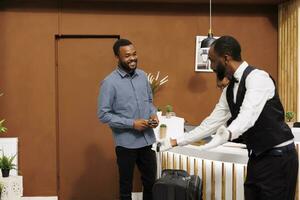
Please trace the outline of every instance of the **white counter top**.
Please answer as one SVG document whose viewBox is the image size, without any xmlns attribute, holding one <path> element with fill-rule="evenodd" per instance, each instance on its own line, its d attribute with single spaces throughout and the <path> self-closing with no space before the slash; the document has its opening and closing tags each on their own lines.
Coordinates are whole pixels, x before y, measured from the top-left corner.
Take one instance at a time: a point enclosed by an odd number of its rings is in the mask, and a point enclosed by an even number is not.
<svg viewBox="0 0 300 200">
<path fill-rule="evenodd" d="M 292 131 L 295 138 L 295 142 L 296 142 L 300 143 L 300 128 L 292 128 Z"/>
<path fill-rule="evenodd" d="M 188 146 L 181 147 L 177 147 L 170 150 L 169 149 L 170 152 L 180 154 L 197 158 L 201 158 L 209 160 L 213 160 L 227 162 L 246 164 L 248 160 L 248 153 L 246 149 L 239 148 L 233 147 L 221 146 L 205 151 L 199 151 L 196 146 L 190 145 L 186 145 Z"/>
<path fill-rule="evenodd" d="M 183 147 L 176 147 L 170 150 L 169 151 L 169 152 L 190 156 L 197 158 L 200 158 L 210 160 L 214 160 L 218 161 L 236 163 L 243 164 L 247 164 L 248 158 L 248 153 L 246 149 L 244 148 L 245 146 L 234 143 L 229 142 L 225 144 L 216 148 L 211 149 L 206 151 L 199 151 L 197 146 L 192 145 L 188 145 Z M 292 128 L 292 131 L 294 135 L 296 143 L 300 143 L 300 128 Z"/>
</svg>

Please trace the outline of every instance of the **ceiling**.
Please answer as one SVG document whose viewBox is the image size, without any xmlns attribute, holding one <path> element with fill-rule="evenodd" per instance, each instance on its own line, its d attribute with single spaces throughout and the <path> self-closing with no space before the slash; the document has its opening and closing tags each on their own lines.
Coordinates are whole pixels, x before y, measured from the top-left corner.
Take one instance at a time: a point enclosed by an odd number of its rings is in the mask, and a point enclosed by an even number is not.
<svg viewBox="0 0 300 200">
<path fill-rule="evenodd" d="M 7 1 L 14 2 L 86 2 L 113 2 L 118 3 L 116 2 L 124 3 L 128 2 L 133 3 L 174 3 L 195 4 L 204 4 L 209 3 L 209 0 L 9 0 Z M 254 4 L 276 5 L 289 0 L 212 0 L 212 4 L 250 4 L 248 5 Z M 5 2 L 7 0 L 1 0 Z"/>
<path fill-rule="evenodd" d="M 135 2 L 162 3 L 201 3 L 201 4 L 205 3 L 209 3 L 209 0 L 84 0 L 86 2 L 86 1 L 107 2 Z M 271 4 L 275 5 L 289 0 L 212 0 L 212 4 L 267 4 L 271 5 Z M 71 1 L 75 2 L 76 1 L 78 2 L 83 0 L 62 0 L 65 1 Z"/>
</svg>

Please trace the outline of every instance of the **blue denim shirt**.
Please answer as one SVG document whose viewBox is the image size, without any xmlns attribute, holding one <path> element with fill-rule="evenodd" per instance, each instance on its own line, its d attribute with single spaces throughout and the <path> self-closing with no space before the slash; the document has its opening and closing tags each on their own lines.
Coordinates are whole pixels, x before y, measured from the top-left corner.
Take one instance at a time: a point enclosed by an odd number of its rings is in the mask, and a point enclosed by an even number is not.
<svg viewBox="0 0 300 200">
<path fill-rule="evenodd" d="M 135 119 L 149 119 L 150 116 L 156 113 L 156 109 L 152 103 L 152 93 L 146 74 L 142 70 L 136 69 L 134 75 L 131 76 L 120 68 L 117 68 L 102 81 L 98 102 L 98 111 L 97 115 L 101 122 L 106 123 L 111 127 L 113 133 L 116 146 L 120 146 L 128 148 L 138 148 L 150 145 L 155 142 L 155 136 L 152 128 L 148 128 L 141 132 L 133 129 L 133 124 Z"/>
</svg>

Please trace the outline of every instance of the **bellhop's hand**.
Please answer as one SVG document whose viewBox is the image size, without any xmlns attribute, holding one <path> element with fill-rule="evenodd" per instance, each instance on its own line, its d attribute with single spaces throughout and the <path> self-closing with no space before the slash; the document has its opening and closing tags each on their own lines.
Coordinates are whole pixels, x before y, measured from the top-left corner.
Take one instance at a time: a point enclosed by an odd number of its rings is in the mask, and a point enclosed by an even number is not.
<svg viewBox="0 0 300 200">
<path fill-rule="evenodd" d="M 142 119 L 136 119 L 134 122 L 133 127 L 135 130 L 142 131 L 149 127 L 148 124 L 148 120 Z"/>
<path fill-rule="evenodd" d="M 221 125 L 223 126 L 219 127 L 215 135 L 212 140 L 208 143 L 204 145 L 199 147 L 198 150 L 206 150 L 214 148 L 227 142 L 230 138 L 230 133 L 228 129 L 225 126 Z"/>
</svg>

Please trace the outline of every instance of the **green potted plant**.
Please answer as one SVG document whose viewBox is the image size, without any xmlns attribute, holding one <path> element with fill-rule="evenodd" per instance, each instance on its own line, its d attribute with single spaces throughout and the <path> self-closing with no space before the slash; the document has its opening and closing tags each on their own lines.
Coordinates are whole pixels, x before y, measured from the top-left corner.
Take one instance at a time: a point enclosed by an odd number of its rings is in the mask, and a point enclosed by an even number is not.
<svg viewBox="0 0 300 200">
<path fill-rule="evenodd" d="M 8 177 L 9 175 L 10 170 L 12 169 L 16 169 L 16 165 L 13 162 L 16 156 L 16 154 L 12 156 L 8 156 L 4 155 L 4 153 L 2 150 L 2 157 L 0 157 L 0 168 L 2 173 L 2 177 Z"/>
<path fill-rule="evenodd" d="M 292 121 L 295 115 L 295 113 L 291 111 L 287 111 L 285 114 L 286 120 L 287 120 L 287 124 L 291 127 L 293 127 L 293 122 Z"/>
<path fill-rule="evenodd" d="M 160 107 L 158 107 L 157 110 L 157 116 L 160 117 L 162 116 L 162 111 Z"/>
<path fill-rule="evenodd" d="M 174 112 L 173 111 L 173 107 L 170 105 L 166 105 L 166 116 L 167 118 L 171 118 L 172 116 L 176 116 Z"/>
<path fill-rule="evenodd" d="M 291 111 L 287 111 L 285 117 L 286 115 L 287 122 L 291 122 L 291 121 L 294 117 L 295 113 Z"/>
<path fill-rule="evenodd" d="M 160 139 L 164 139 L 166 137 L 167 129 L 167 125 L 165 124 L 161 124 L 160 126 L 159 133 L 159 137 Z"/>
<path fill-rule="evenodd" d="M 1 120 L 0 121 L 0 133 L 4 133 L 8 130 L 7 129 L 4 125 L 5 120 L 3 119 Z M 0 93 L 0 98 L 3 94 L 4 93 Z"/>
</svg>

